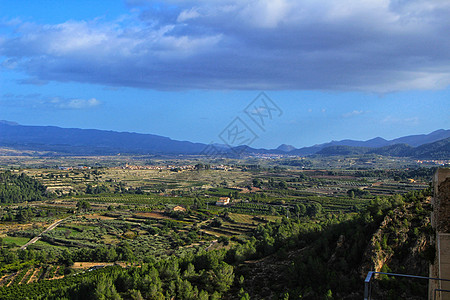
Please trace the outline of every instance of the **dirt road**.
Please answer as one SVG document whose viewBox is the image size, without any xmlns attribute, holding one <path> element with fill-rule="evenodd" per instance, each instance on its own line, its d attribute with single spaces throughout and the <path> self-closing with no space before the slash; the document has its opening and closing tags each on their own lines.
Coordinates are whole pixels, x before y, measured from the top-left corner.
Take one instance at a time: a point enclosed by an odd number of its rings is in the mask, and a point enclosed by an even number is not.
<svg viewBox="0 0 450 300">
<path fill-rule="evenodd" d="M 52 230 L 62 223 L 62 222 L 66 220 L 67 218 L 59 220 L 58 220 L 53 223 L 37 236 L 33 238 L 19 249 L 26 249 L 29 245 L 33 244 L 39 240 L 43 234 L 51 230 Z"/>
</svg>

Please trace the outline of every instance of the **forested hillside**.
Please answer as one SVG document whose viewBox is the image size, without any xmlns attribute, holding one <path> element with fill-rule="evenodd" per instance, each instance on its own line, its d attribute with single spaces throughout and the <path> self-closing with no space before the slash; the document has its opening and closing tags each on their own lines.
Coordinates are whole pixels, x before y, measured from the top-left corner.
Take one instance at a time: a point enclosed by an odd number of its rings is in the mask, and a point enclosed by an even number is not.
<svg viewBox="0 0 450 300">
<path fill-rule="evenodd" d="M 317 154 L 326 156 L 337 155 L 351 155 L 376 154 L 385 156 L 404 157 L 411 157 L 421 159 L 448 159 L 450 156 L 450 138 L 446 138 L 435 142 L 415 147 L 405 144 L 398 144 L 386 146 L 378 148 L 358 147 L 342 145 L 330 146 L 318 151 Z"/>
<path fill-rule="evenodd" d="M 0 203 L 17 203 L 25 201 L 41 200 L 46 197 L 46 188 L 38 181 L 27 176 L 26 174 L 22 173 L 18 175 L 13 174 L 9 171 L 5 172 L 0 172 Z"/>
</svg>

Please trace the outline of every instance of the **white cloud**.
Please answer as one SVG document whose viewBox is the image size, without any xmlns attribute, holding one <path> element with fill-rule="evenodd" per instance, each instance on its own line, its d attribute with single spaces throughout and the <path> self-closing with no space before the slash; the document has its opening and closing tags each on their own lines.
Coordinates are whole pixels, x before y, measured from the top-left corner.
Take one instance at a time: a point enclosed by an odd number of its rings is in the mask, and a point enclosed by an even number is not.
<svg viewBox="0 0 450 300">
<path fill-rule="evenodd" d="M 342 117 L 347 118 L 360 115 L 365 114 L 366 112 L 362 110 L 353 110 L 353 111 L 346 113 L 343 114 Z"/>
<path fill-rule="evenodd" d="M 82 109 L 94 107 L 100 105 L 101 103 L 100 101 L 94 98 L 93 98 L 85 100 L 86 99 L 73 99 L 62 101 L 58 103 L 57 102 L 57 106 L 61 108 L 76 109 Z"/>
<path fill-rule="evenodd" d="M 96 107 L 102 104 L 102 102 L 96 98 L 84 99 L 76 98 L 54 97 L 50 97 L 44 96 L 40 94 L 29 94 L 25 95 L 15 94 L 5 94 L 0 97 L 0 105 L 22 107 L 32 107 L 36 109 L 71 109 L 76 110 L 83 109 L 87 109 Z"/>
<path fill-rule="evenodd" d="M 280 22 L 289 21 L 291 9 L 295 8 L 292 1 L 278 0 L 272 0 L 268 1 L 253 1 L 246 5 L 243 1 L 243 5 L 235 10 L 239 11 L 239 15 L 243 22 L 249 22 L 252 26 L 262 28 L 276 28 L 282 23 Z"/>
<path fill-rule="evenodd" d="M 182 22 L 186 21 L 190 19 L 194 19 L 200 16 L 199 12 L 198 12 L 197 8 L 190 8 L 192 9 L 184 10 L 179 14 L 179 15 L 177 19 L 178 22 Z"/>
<path fill-rule="evenodd" d="M 420 123 L 420 119 L 418 117 L 400 118 L 389 115 L 390 116 L 386 116 L 383 120 L 382 118 L 381 123 L 395 125 L 406 125 L 410 126 L 413 125 L 417 125 Z"/>
<path fill-rule="evenodd" d="M 130 14 L 113 22 L 91 21 L 70 21 L 54 25 L 14 22 L 6 24 L 16 32 L 0 36 L 0 53 L 3 67 L 23 71 L 37 82 L 54 81 L 73 81 L 100 84 L 119 87 L 124 86 L 154 89 L 249 89 L 268 90 L 272 89 L 347 90 L 368 91 L 381 93 L 401 90 L 446 88 L 450 83 L 450 18 L 450 2 L 417 0 L 406 1 L 388 0 L 319 0 L 315 1 L 273 0 L 168 1 L 154 5 L 155 1 L 129 0 Z"/>
</svg>

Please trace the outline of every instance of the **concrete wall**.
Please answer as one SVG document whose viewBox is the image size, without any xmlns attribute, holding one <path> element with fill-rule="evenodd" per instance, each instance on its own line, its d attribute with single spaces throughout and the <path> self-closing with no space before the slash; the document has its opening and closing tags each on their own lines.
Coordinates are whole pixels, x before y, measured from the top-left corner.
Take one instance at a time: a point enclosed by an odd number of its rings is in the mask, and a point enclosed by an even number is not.
<svg viewBox="0 0 450 300">
<path fill-rule="evenodd" d="M 430 277 L 450 279 L 450 169 L 445 169 L 441 168 L 436 171 L 433 180 L 434 195 L 432 200 L 433 210 L 431 218 L 432 225 L 436 232 L 435 240 L 436 250 L 436 256 L 435 263 L 430 266 Z M 450 299 L 450 292 L 438 292 L 435 299 L 434 289 L 441 289 L 450 290 L 450 282 L 438 281 L 434 281 L 430 280 L 429 289 L 429 300 L 445 300 Z"/>
</svg>

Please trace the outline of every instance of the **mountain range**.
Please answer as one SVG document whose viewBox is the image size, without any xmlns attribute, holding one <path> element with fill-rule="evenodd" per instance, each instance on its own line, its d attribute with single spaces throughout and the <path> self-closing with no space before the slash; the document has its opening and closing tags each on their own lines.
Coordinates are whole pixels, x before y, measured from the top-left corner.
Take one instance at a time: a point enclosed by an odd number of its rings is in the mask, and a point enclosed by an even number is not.
<svg viewBox="0 0 450 300">
<path fill-rule="evenodd" d="M 20 150 L 51 151 L 63 154 L 74 155 L 112 155 L 120 153 L 135 154 L 196 154 L 201 152 L 206 146 L 205 144 L 173 140 L 166 137 L 150 134 L 145 134 L 89 129 L 63 128 L 52 126 L 25 126 L 10 122 L 0 121 L 0 147 L 8 147 Z"/>
<path fill-rule="evenodd" d="M 450 137 L 450 130 L 439 129 L 435 131 L 428 134 L 411 135 L 398 138 L 391 140 L 387 140 L 383 138 L 379 137 L 364 141 L 352 140 L 348 139 L 339 141 L 332 141 L 327 143 L 319 144 L 312 146 L 295 149 L 288 152 L 292 154 L 305 155 L 315 154 L 326 148 L 336 146 L 350 146 L 354 147 L 377 148 L 385 147 L 398 144 L 406 144 L 412 147 L 417 147 L 426 144 L 435 142 L 440 140 L 445 139 Z"/>
<path fill-rule="evenodd" d="M 392 145 L 376 148 L 363 147 L 345 146 L 346 145 L 331 146 L 324 148 L 315 154 L 327 156 L 338 155 L 350 155 L 373 154 L 388 156 L 403 157 L 410 157 L 424 159 L 450 159 L 450 138 L 446 138 L 435 142 L 421 145 L 417 147 L 413 147 L 405 143 Z"/>
<path fill-rule="evenodd" d="M 28 126 L 6 121 L 0 121 L 0 146 L 18 150 L 45 151 L 63 155 L 114 155 L 119 153 L 126 154 L 153 154 L 176 155 L 182 154 L 191 155 L 204 153 L 209 145 L 184 141 L 180 141 L 157 135 L 89 129 L 63 128 L 52 126 Z M 276 154 L 299 155 L 303 156 L 315 154 L 320 155 L 340 155 L 373 154 L 430 159 L 450 159 L 450 130 L 440 129 L 428 134 L 412 135 L 389 140 L 378 137 L 366 141 L 350 140 L 333 141 L 308 147 L 298 148 L 284 144 L 275 149 L 257 149 L 246 146 L 242 146 L 231 149 L 224 145 L 213 145 L 222 152 L 239 153 L 243 152 L 257 154 Z"/>
</svg>

